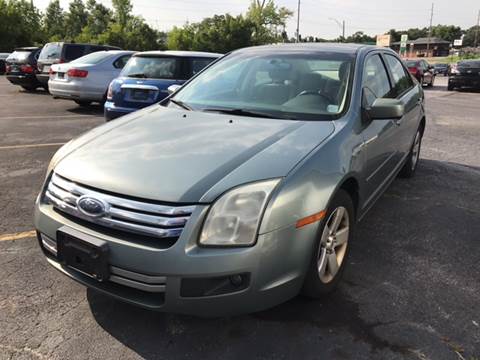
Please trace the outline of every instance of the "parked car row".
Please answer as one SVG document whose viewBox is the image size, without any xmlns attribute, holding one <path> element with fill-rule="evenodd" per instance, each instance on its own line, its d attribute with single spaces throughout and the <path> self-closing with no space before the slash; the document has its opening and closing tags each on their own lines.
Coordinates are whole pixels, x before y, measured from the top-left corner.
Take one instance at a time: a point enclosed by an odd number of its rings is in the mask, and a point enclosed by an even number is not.
<svg viewBox="0 0 480 360">
<path fill-rule="evenodd" d="M 168 94 L 168 88 L 172 85 L 180 86 L 210 63 L 223 55 L 215 53 L 179 51 L 160 51 L 138 52 L 123 50 L 112 46 L 56 42 L 46 44 L 43 48 L 35 47 L 17 48 L 6 60 L 7 64 L 6 68 L 7 78 L 10 82 L 23 88 L 29 92 L 41 87 L 49 91 L 54 98 L 72 100 L 81 106 L 87 106 L 94 102 L 104 104 L 107 121 L 163 100 Z"/>
</svg>

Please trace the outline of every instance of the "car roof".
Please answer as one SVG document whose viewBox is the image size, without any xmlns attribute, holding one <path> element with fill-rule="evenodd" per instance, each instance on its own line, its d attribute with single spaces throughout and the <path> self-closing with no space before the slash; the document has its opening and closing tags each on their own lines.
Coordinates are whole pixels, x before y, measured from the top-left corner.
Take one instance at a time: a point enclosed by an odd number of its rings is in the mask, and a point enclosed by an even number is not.
<svg viewBox="0 0 480 360">
<path fill-rule="evenodd" d="M 217 53 L 204 52 L 190 51 L 181 51 L 169 50 L 167 51 L 148 51 L 136 53 L 135 56 L 149 55 L 152 56 L 158 55 L 159 56 L 165 56 L 186 57 L 203 57 L 207 58 L 218 57 L 223 56 L 223 54 Z"/>
<path fill-rule="evenodd" d="M 264 52 L 272 51 L 270 52 L 280 51 L 278 52 L 287 51 L 296 51 L 317 53 L 324 52 L 333 52 L 349 54 L 356 54 L 361 49 L 384 49 L 388 50 L 388 48 L 380 48 L 373 45 L 346 43 L 280 43 L 278 44 L 266 45 L 243 48 L 233 52 Z"/>
<path fill-rule="evenodd" d="M 17 47 L 19 48 L 15 48 L 14 51 L 34 51 L 40 49 L 39 47 Z"/>
</svg>

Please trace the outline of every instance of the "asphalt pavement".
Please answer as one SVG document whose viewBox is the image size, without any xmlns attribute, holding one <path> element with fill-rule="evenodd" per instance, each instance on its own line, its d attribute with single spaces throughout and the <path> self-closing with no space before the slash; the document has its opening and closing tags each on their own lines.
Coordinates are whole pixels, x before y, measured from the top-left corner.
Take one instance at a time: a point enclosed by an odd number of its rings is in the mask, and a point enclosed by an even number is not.
<svg viewBox="0 0 480 360">
<path fill-rule="evenodd" d="M 0 78 L 0 359 L 338 359 L 480 359 L 480 93 L 446 92 L 446 79 L 438 77 L 434 89 L 426 89 L 428 116 L 421 161 L 414 179 L 397 179 L 357 228 L 357 233 L 351 244 L 351 255 L 344 281 L 335 293 L 317 302 L 300 297 L 266 311 L 236 317 L 208 319 L 151 312 L 124 304 L 75 283 L 48 266 L 31 234 L 33 203 L 43 180 L 49 159 L 62 143 L 103 122 L 101 107 L 80 108 L 73 102 L 54 99 L 45 92 L 27 93 Z"/>
</svg>

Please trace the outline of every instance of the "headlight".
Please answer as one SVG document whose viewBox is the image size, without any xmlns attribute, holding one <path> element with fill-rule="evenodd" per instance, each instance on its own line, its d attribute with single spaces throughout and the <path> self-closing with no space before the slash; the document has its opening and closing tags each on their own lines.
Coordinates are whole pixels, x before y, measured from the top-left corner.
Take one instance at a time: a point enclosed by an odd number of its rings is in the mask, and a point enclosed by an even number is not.
<svg viewBox="0 0 480 360">
<path fill-rule="evenodd" d="M 208 214 L 201 233 L 199 241 L 200 245 L 207 246 L 246 246 L 254 244 L 258 227 L 266 204 L 272 191 L 280 180 L 278 179 L 270 180 L 244 185 L 229 191 L 219 198 L 213 205 Z"/>
</svg>

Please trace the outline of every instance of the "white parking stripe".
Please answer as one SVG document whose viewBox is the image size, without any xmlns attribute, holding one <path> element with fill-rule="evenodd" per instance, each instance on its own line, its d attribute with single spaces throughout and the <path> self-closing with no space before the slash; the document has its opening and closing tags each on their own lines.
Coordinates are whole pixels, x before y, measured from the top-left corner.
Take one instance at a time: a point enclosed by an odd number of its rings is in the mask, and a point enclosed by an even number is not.
<svg viewBox="0 0 480 360">
<path fill-rule="evenodd" d="M 4 146 L 0 146 L 0 150 L 17 149 L 28 148 L 43 147 L 56 146 L 60 146 L 65 144 L 65 142 L 61 142 L 63 143 L 53 143 L 35 144 L 15 145 Z"/>
<path fill-rule="evenodd" d="M 76 118 L 91 117 L 95 117 L 100 118 L 103 116 L 101 115 L 92 114 L 90 115 L 55 115 L 35 116 L 14 116 L 0 117 L 0 120 L 22 119 L 36 119 L 61 118 Z"/>
</svg>

